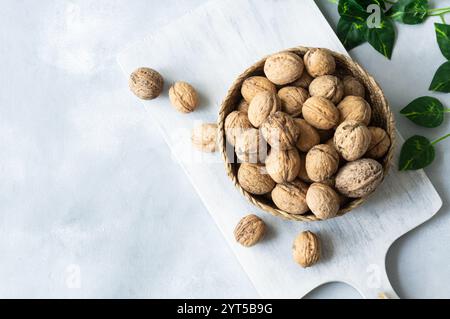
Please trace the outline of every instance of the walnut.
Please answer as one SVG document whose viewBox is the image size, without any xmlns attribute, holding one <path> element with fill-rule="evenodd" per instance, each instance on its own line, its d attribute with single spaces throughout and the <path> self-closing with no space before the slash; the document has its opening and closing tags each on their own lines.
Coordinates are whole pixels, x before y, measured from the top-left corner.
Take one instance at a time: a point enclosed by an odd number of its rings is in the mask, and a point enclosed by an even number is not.
<svg viewBox="0 0 450 319">
<path fill-rule="evenodd" d="M 267 158 L 265 163 L 267 171 L 274 181 L 278 183 L 290 182 L 296 178 L 299 172 L 300 168 L 300 159 L 298 151 L 294 148 L 292 149 L 283 151 L 272 149 Z"/>
<path fill-rule="evenodd" d="M 312 183 L 309 188 L 306 197 L 306 201 L 308 206 L 314 215 L 321 220 L 324 220 L 335 217 L 339 210 L 340 204 L 340 199 L 338 195 L 335 190 L 331 187 L 325 184 L 321 183 Z"/>
<path fill-rule="evenodd" d="M 173 106 L 180 112 L 185 113 L 189 113 L 194 111 L 198 106 L 199 101 L 198 96 L 196 91 L 189 83 L 180 81 L 179 82 L 175 82 L 169 90 L 169 98 Z"/>
<path fill-rule="evenodd" d="M 302 111 L 304 119 L 311 125 L 318 129 L 327 130 L 331 129 L 338 125 L 339 121 L 339 111 L 332 102 L 322 97 L 314 96 L 305 101 Z"/>
<path fill-rule="evenodd" d="M 363 98 L 365 97 L 365 89 L 363 85 L 359 80 L 354 77 L 350 76 L 345 76 L 343 80 L 344 88 L 344 96 L 359 96 Z"/>
<path fill-rule="evenodd" d="M 367 126 L 370 122 L 371 118 L 371 112 L 372 114 L 371 108 L 368 102 L 361 97 L 357 96 L 346 96 L 339 104 L 337 107 L 339 111 L 340 115 L 340 122 L 348 120 L 353 120 L 358 121 L 362 123 Z"/>
<path fill-rule="evenodd" d="M 299 129 L 292 117 L 282 112 L 276 112 L 268 117 L 265 122 L 261 126 L 261 132 L 264 138 L 272 148 L 279 150 L 285 150 L 289 149 L 294 148 L 299 136 Z"/>
<path fill-rule="evenodd" d="M 249 103 L 250 103 L 254 96 L 258 93 L 263 91 L 267 91 L 275 93 L 277 92 L 275 85 L 266 78 L 262 76 L 254 76 L 246 79 L 243 83 L 241 89 L 241 93 L 244 99 Z"/>
<path fill-rule="evenodd" d="M 234 231 L 235 240 L 240 244 L 246 247 L 249 247 L 254 245 L 262 239 L 265 233 L 266 227 L 264 221 L 256 215 L 250 214 L 241 219 L 236 227 Z"/>
<path fill-rule="evenodd" d="M 331 138 L 327 141 L 324 144 L 328 145 L 332 147 L 337 151 L 337 147 L 336 149 L 334 142 L 334 138 L 333 137 Z M 337 152 L 339 156 L 339 165 L 345 161 L 339 152 Z"/>
<path fill-rule="evenodd" d="M 294 119 L 297 125 L 299 126 L 300 134 L 296 145 L 299 150 L 303 152 L 307 152 L 314 146 L 320 143 L 320 138 L 319 134 L 315 128 L 310 125 L 303 119 L 297 118 L 298 119 Z"/>
<path fill-rule="evenodd" d="M 382 181 L 383 177 L 383 169 L 380 163 L 372 159 L 361 159 L 356 161 L 348 163 L 340 169 L 336 177 L 336 189 L 342 194 L 351 198 L 357 198 L 366 196 L 374 191 Z"/>
<path fill-rule="evenodd" d="M 314 78 L 308 73 L 309 72 L 304 71 L 299 79 L 295 81 L 290 84 L 291 86 L 300 87 L 306 89 L 308 89 L 310 84 Z"/>
<path fill-rule="evenodd" d="M 267 144 L 262 137 L 258 129 L 252 128 L 246 130 L 241 134 L 237 136 L 235 148 L 236 156 L 243 162 L 257 163 L 259 162 L 263 163 L 265 161 L 267 154 Z"/>
<path fill-rule="evenodd" d="M 231 145 L 235 146 L 236 140 L 238 136 L 248 129 L 253 127 L 248 119 L 247 113 L 240 111 L 233 111 L 226 117 L 224 125 L 227 140 Z"/>
<path fill-rule="evenodd" d="M 216 144 L 217 136 L 217 124 L 213 123 L 204 123 L 197 126 L 193 129 L 191 139 L 193 146 L 202 151 L 207 152 L 215 152 L 217 147 L 217 142 Z"/>
<path fill-rule="evenodd" d="M 295 117 L 300 115 L 302 111 L 303 103 L 310 97 L 308 91 L 300 87 L 288 86 L 283 88 L 278 91 L 278 95 L 281 101 L 282 111 L 290 115 Z"/>
<path fill-rule="evenodd" d="M 339 156 L 336 150 L 332 147 L 328 145 L 324 144 L 320 144 L 315 146 L 307 153 L 305 165 L 308 177 L 312 180 L 316 182 L 320 182 L 324 181 L 328 179 L 334 175 L 338 169 L 339 161 Z"/>
<path fill-rule="evenodd" d="M 298 178 L 302 181 L 307 183 L 311 183 L 313 182 L 309 177 L 307 174 L 306 168 L 305 163 L 306 165 L 306 155 L 302 153 L 300 153 L 300 169 L 298 174 Z"/>
<path fill-rule="evenodd" d="M 272 179 L 267 173 L 264 166 L 256 164 L 248 163 L 242 163 L 238 170 L 238 175 L 237 175 L 239 183 L 243 189 L 252 194 L 257 195 L 262 195 L 271 192 L 274 187 L 275 187 L 275 183 Z"/>
<path fill-rule="evenodd" d="M 304 68 L 303 60 L 297 55 L 293 53 L 289 52 L 282 52 L 269 56 L 266 60 L 264 66 L 264 72 L 267 78 L 273 83 L 277 85 L 284 85 L 292 82 L 300 78 L 303 72 Z"/>
<path fill-rule="evenodd" d="M 280 110 L 281 110 L 281 103 L 279 97 L 275 94 L 271 92 L 264 91 L 256 94 L 252 100 L 249 105 L 248 113 L 248 117 L 250 121 L 254 127 L 259 127 L 266 120 L 268 116 Z"/>
<path fill-rule="evenodd" d="M 336 66 L 334 57 L 330 54 L 328 50 L 324 49 L 319 49 L 321 48 L 315 49 L 314 48 L 305 53 L 304 59 L 304 63 L 307 71 L 311 76 L 316 77 L 329 74 L 333 74 L 335 70 Z"/>
<path fill-rule="evenodd" d="M 309 92 L 311 96 L 320 96 L 325 98 L 329 100 L 335 104 L 339 103 L 342 99 L 344 94 L 344 88 L 343 84 L 341 80 L 335 76 L 331 75 L 326 75 L 315 78 L 309 86 Z"/>
<path fill-rule="evenodd" d="M 345 160 L 349 161 L 353 161 L 362 157 L 367 151 L 371 141 L 371 134 L 367 127 L 363 124 L 359 122 L 352 120 L 348 120 L 341 123 L 336 130 L 334 138 L 334 143 L 336 148 Z"/>
<path fill-rule="evenodd" d="M 162 76 L 156 71 L 152 69 L 143 67 L 134 71 L 130 76 L 129 82 L 129 86 L 132 92 L 138 97 L 142 99 L 149 100 L 153 99 L 159 96 L 163 89 L 164 81 Z"/>
<path fill-rule="evenodd" d="M 293 214 L 303 214 L 310 210 L 309 209 L 306 203 L 306 195 L 308 188 L 307 184 L 299 180 L 293 180 L 295 181 L 278 184 L 275 187 L 272 191 L 272 199 L 276 206 L 280 209 L 288 213 Z"/>
<path fill-rule="evenodd" d="M 390 139 L 388 135 L 384 129 L 377 127 L 368 127 L 372 137 L 368 149 L 367 154 L 366 152 L 365 157 L 376 159 L 382 158 L 386 154 L 390 147 L 391 143 Z"/>
<path fill-rule="evenodd" d="M 295 239 L 292 247 L 294 260 L 304 268 L 310 267 L 319 261 L 320 257 L 320 251 L 321 251 L 319 238 L 313 233 L 309 231 L 304 231 L 298 235 Z"/>
<path fill-rule="evenodd" d="M 248 113 L 249 103 L 243 99 L 242 99 L 238 105 L 237 110 L 240 111 Z"/>
</svg>

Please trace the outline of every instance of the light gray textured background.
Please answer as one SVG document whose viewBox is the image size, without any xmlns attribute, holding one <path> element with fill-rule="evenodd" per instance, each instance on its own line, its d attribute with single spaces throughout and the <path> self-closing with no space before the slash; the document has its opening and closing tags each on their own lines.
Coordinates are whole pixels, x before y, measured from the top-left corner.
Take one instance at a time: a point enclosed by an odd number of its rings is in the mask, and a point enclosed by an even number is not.
<svg viewBox="0 0 450 319">
<path fill-rule="evenodd" d="M 203 3 L 199 0 L 181 1 L 118 0 L 76 1 L 5 1 L 0 12 L 1 57 L 0 88 L 0 284 L 0 297 L 255 297 L 256 292 L 237 262 L 183 173 L 174 161 L 151 120 L 128 90 L 127 85 L 115 60 L 117 53 L 127 43 L 138 39 Z M 444 201 L 444 206 L 435 218 L 398 240 L 388 254 L 388 269 L 391 281 L 401 297 L 434 298 L 450 298 L 450 232 L 450 210 L 448 204 L 450 182 L 446 176 L 449 168 L 448 140 L 438 145 L 436 162 L 426 170 Z M 449 95 L 428 92 L 427 88 L 434 72 L 444 60 L 436 44 L 433 23 L 438 18 L 431 18 L 421 26 L 397 25 L 398 37 L 393 59 L 388 61 L 366 44 L 352 51 L 351 55 L 373 74 L 384 89 L 395 112 L 418 96 L 427 94 L 438 97 L 449 106 Z M 405 137 L 418 133 L 433 139 L 450 132 L 449 119 L 438 129 L 422 129 L 398 116 L 398 128 Z M 354 289 L 342 284 L 330 284 L 313 291 L 308 297 L 360 297 Z M 336 6 L 324 0 L 316 0 L 333 27 L 338 19 Z M 450 6 L 450 1 L 430 1 L 442 7 Z M 74 280 L 79 271 L 80 281 Z"/>
</svg>

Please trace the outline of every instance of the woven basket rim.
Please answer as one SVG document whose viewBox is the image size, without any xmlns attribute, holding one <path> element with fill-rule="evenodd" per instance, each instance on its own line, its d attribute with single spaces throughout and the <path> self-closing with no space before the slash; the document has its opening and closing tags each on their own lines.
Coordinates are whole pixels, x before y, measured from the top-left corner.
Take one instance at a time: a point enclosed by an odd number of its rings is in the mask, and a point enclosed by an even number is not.
<svg viewBox="0 0 450 319">
<path fill-rule="evenodd" d="M 233 164 L 230 160 L 226 151 L 227 144 L 224 125 L 226 116 L 232 111 L 226 113 L 227 105 L 233 100 L 236 90 L 240 90 L 242 82 L 247 78 L 254 75 L 263 65 L 269 55 L 267 55 L 246 69 L 232 84 L 227 93 L 220 107 L 218 119 L 218 142 L 221 154 L 225 164 L 226 173 L 240 193 L 250 202 L 257 207 L 275 216 L 290 220 L 308 222 L 320 220 L 311 213 L 304 215 L 291 214 L 279 209 L 266 204 L 242 188 L 237 179 L 237 174 L 234 173 Z M 383 113 L 386 118 L 386 131 L 391 140 L 391 145 L 381 164 L 382 164 L 384 173 L 383 180 L 391 169 L 396 142 L 395 120 L 385 96 L 381 88 L 374 78 L 361 66 L 356 62 L 352 60 L 349 56 L 327 49 L 331 53 L 338 62 L 352 67 L 351 73 L 366 84 L 366 89 L 369 88 L 371 100 L 376 97 L 381 105 Z M 361 198 L 355 199 L 344 207 L 340 209 L 336 217 L 342 216 L 363 204 L 376 190 L 373 193 Z M 303 56 L 311 47 L 300 46 L 281 51 L 282 52 L 292 52 Z"/>
</svg>

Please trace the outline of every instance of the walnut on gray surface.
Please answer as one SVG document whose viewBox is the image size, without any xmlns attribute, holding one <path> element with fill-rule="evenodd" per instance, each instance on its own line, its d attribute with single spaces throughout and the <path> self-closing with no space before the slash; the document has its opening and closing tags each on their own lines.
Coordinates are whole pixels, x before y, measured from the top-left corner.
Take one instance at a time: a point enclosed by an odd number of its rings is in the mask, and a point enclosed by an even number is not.
<svg viewBox="0 0 450 319">
<path fill-rule="evenodd" d="M 292 181 L 296 178 L 298 174 L 300 169 L 301 161 L 298 151 L 294 148 L 288 150 L 280 150 L 272 149 L 267 157 L 265 163 L 267 172 L 272 178 L 275 182 L 280 183 L 288 182 Z"/>
<path fill-rule="evenodd" d="M 205 152 L 215 152 L 217 148 L 217 123 L 203 123 L 195 127 L 192 132 L 191 139 L 193 146 L 198 149 Z"/>
<path fill-rule="evenodd" d="M 300 134 L 299 129 L 293 118 L 287 114 L 279 111 L 269 116 L 266 120 L 261 126 L 261 132 L 264 138 L 272 148 L 279 150 L 285 150 L 294 148 Z"/>
<path fill-rule="evenodd" d="M 334 144 L 337 150 L 342 156 L 345 160 L 349 161 L 353 161 L 358 159 L 362 157 L 367 151 L 369 147 L 372 137 L 370 132 L 366 126 L 362 123 L 357 121 L 352 120 L 348 120 L 341 123 L 336 130 L 334 138 Z"/>
<path fill-rule="evenodd" d="M 336 66 L 335 60 L 328 50 L 320 48 L 314 48 L 307 51 L 304 57 L 304 61 L 305 67 L 307 71 L 311 76 L 316 77 L 329 74 L 333 74 L 335 72 Z"/>
<path fill-rule="evenodd" d="M 227 140 L 231 145 L 235 146 L 237 137 L 247 130 L 253 127 L 249 120 L 246 112 L 240 111 L 233 111 L 226 117 L 224 125 Z"/>
<path fill-rule="evenodd" d="M 310 186 L 306 195 L 306 202 L 308 206 L 314 215 L 321 220 L 325 220 L 336 216 L 340 206 L 340 200 L 338 195 L 334 189 L 328 185 L 321 183 L 314 183 L 310 185 Z"/>
<path fill-rule="evenodd" d="M 252 100 L 249 105 L 248 112 L 248 116 L 249 120 L 254 127 L 260 127 L 262 123 L 266 120 L 269 115 L 273 114 L 281 109 L 281 102 L 279 98 L 275 93 L 271 92 L 264 91 L 256 94 Z"/>
<path fill-rule="evenodd" d="M 182 113 L 190 113 L 194 111 L 198 107 L 199 101 L 198 95 L 196 91 L 193 86 L 186 82 L 178 81 L 173 84 L 169 90 L 169 98 L 171 103 L 175 108 L 177 110 Z"/>
<path fill-rule="evenodd" d="M 285 85 L 289 83 L 293 82 L 300 78 L 303 72 L 304 68 L 303 60 L 299 56 L 294 53 L 290 52 L 281 52 L 272 55 L 267 58 L 264 65 L 264 72 L 267 78 L 273 83 L 277 85 Z"/>
<path fill-rule="evenodd" d="M 365 97 L 365 90 L 364 86 L 359 80 L 352 76 L 345 76 L 343 80 L 344 88 L 344 96 L 359 96 L 363 98 Z"/>
<path fill-rule="evenodd" d="M 366 158 L 351 162 L 350 162 L 341 168 L 336 176 L 336 189 L 342 194 L 351 198 L 358 198 L 366 196 L 373 192 L 376 189 L 383 179 L 383 169 L 381 164 L 375 160 Z"/>
<path fill-rule="evenodd" d="M 309 87 L 309 92 L 311 96 L 320 96 L 325 98 L 329 100 L 335 104 L 339 103 L 342 99 L 344 95 L 344 86 L 342 82 L 338 77 L 331 75 L 325 75 L 316 78 L 312 81 Z"/>
<path fill-rule="evenodd" d="M 295 181 L 277 184 L 272 191 L 272 199 L 276 206 L 280 209 L 288 213 L 293 214 L 303 214 L 310 210 L 309 209 L 306 203 L 306 195 L 309 185 L 297 179 Z"/>
<path fill-rule="evenodd" d="M 320 241 L 317 235 L 309 231 L 304 231 L 297 236 L 294 241 L 292 249 L 293 257 L 296 262 L 304 268 L 310 267 L 319 261 L 321 252 Z"/>
<path fill-rule="evenodd" d="M 320 138 L 319 134 L 316 129 L 307 123 L 304 119 L 296 118 L 295 121 L 299 127 L 300 133 L 298 140 L 296 145 L 299 150 L 303 152 L 307 152 L 314 146 L 319 144 L 320 142 Z"/>
<path fill-rule="evenodd" d="M 276 86 L 265 77 L 261 76 L 253 76 L 244 80 L 241 89 L 241 94 L 247 103 L 250 103 L 253 98 L 256 94 L 260 92 L 265 91 L 271 92 L 276 94 L 277 92 Z"/>
<path fill-rule="evenodd" d="M 281 101 L 282 111 L 294 117 L 300 115 L 302 111 L 303 103 L 310 97 L 308 91 L 304 88 L 292 86 L 284 87 L 278 91 L 278 95 Z"/>
<path fill-rule="evenodd" d="M 305 166 L 308 177 L 312 180 L 316 182 L 321 182 L 326 180 L 330 178 L 335 174 L 338 169 L 339 161 L 339 156 L 336 150 L 332 147 L 328 145 L 324 144 L 320 144 L 315 146 L 307 153 Z"/>
<path fill-rule="evenodd" d="M 303 105 L 302 113 L 304 118 L 309 124 L 318 129 L 324 130 L 328 130 L 333 128 L 337 126 L 339 122 L 339 111 L 332 102 L 325 98 L 317 96 L 314 96 L 307 99 Z"/>
<path fill-rule="evenodd" d="M 266 226 L 263 220 L 254 214 L 250 214 L 242 218 L 239 222 L 234 231 L 235 240 L 243 246 L 248 247 L 252 246 L 259 242 L 263 237 L 266 230 Z"/>
<path fill-rule="evenodd" d="M 236 155 L 242 162 L 257 163 L 264 163 L 267 155 L 267 144 L 261 135 L 259 129 L 251 128 L 246 130 L 236 138 L 235 151 Z"/>
<path fill-rule="evenodd" d="M 337 108 L 340 114 L 340 122 L 350 120 L 354 120 L 362 123 L 367 126 L 368 126 L 371 120 L 372 111 L 370 106 L 368 102 L 364 98 L 357 96 L 347 96 L 338 104 Z"/>
<path fill-rule="evenodd" d="M 377 127 L 368 127 L 372 137 L 365 157 L 376 159 L 380 159 L 386 154 L 390 147 L 391 143 L 390 139 L 388 135 L 384 129 Z"/>
<path fill-rule="evenodd" d="M 138 97 L 145 100 L 150 100 L 155 98 L 159 96 L 163 89 L 164 81 L 162 76 L 156 71 L 150 68 L 142 67 L 137 69 L 130 75 L 129 84 L 130 90 Z"/>
<path fill-rule="evenodd" d="M 257 164 L 249 163 L 243 163 L 239 166 L 237 177 L 238 177 L 238 181 L 242 188 L 248 192 L 255 195 L 262 195 L 271 192 L 275 185 L 276 184 L 270 176 L 266 172 L 265 166 Z"/>
</svg>

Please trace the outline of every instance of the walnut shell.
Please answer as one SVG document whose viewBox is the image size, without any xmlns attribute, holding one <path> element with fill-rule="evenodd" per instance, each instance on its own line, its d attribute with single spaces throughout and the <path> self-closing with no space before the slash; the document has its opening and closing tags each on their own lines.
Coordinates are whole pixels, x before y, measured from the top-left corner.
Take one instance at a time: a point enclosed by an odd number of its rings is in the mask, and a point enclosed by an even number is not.
<svg viewBox="0 0 450 319">
<path fill-rule="evenodd" d="M 334 143 L 334 139 L 333 137 L 331 138 L 327 141 L 324 144 L 328 145 L 334 148 L 337 152 L 339 156 L 339 165 L 340 165 L 345 161 L 341 155 L 337 150 L 337 148 L 336 148 Z"/>
<path fill-rule="evenodd" d="M 155 98 L 159 96 L 163 89 L 164 81 L 162 76 L 156 71 L 152 69 L 143 67 L 137 69 L 130 75 L 129 84 L 130 90 L 138 97 L 145 100 L 150 100 Z"/>
<path fill-rule="evenodd" d="M 289 52 L 282 52 L 269 56 L 266 60 L 264 66 L 264 72 L 267 78 L 273 83 L 279 85 L 284 85 L 292 82 L 300 78 L 303 72 L 304 68 L 303 60 L 297 55 L 293 53 Z"/>
<path fill-rule="evenodd" d="M 319 261 L 321 251 L 319 238 L 313 233 L 309 231 L 304 231 L 297 236 L 294 241 L 292 249 L 293 255 L 294 260 L 304 268 L 310 267 Z"/>
<path fill-rule="evenodd" d="M 339 111 L 332 102 L 322 97 L 314 96 L 305 101 L 303 105 L 302 113 L 304 118 L 309 124 L 318 129 L 324 130 L 328 130 L 333 128 L 337 126 L 339 122 Z"/>
<path fill-rule="evenodd" d="M 320 142 L 320 138 L 319 134 L 315 128 L 310 125 L 303 119 L 297 118 L 298 119 L 294 119 L 297 125 L 299 126 L 300 134 L 296 145 L 299 150 L 303 152 L 307 152 L 314 146 L 319 144 Z"/>
<path fill-rule="evenodd" d="M 254 127 L 260 127 L 262 123 L 266 120 L 269 115 L 273 114 L 281 109 L 281 103 L 279 97 L 275 94 L 271 92 L 260 92 L 255 95 L 249 105 L 248 114 L 249 121 L 251 122 Z"/>
<path fill-rule="evenodd" d="M 314 78 L 308 73 L 309 72 L 304 71 L 299 79 L 295 81 L 290 84 L 291 86 L 300 87 L 306 89 L 308 89 L 310 84 Z"/>
<path fill-rule="evenodd" d="M 344 86 L 342 82 L 338 77 L 331 75 L 326 75 L 315 78 L 309 86 L 309 92 L 311 96 L 320 96 L 325 98 L 329 100 L 335 104 L 339 103 L 342 99 L 344 95 Z"/>
<path fill-rule="evenodd" d="M 390 139 L 388 135 L 384 129 L 377 127 L 368 127 L 372 137 L 368 149 L 367 154 L 366 152 L 365 157 L 376 159 L 382 158 L 386 154 L 390 147 L 391 143 Z"/>
<path fill-rule="evenodd" d="M 249 103 L 243 99 L 242 99 L 238 105 L 237 110 L 240 111 L 248 113 L 249 105 Z"/>
<path fill-rule="evenodd" d="M 189 83 L 180 81 L 179 82 L 175 82 L 169 90 L 169 98 L 172 104 L 179 112 L 184 113 L 189 113 L 194 111 L 198 106 L 199 101 L 198 96 L 196 91 Z"/>
<path fill-rule="evenodd" d="M 272 148 L 279 150 L 285 150 L 289 149 L 294 148 L 299 136 L 299 129 L 293 118 L 285 113 L 281 112 L 276 112 L 268 117 L 265 122 L 261 126 L 261 132 L 264 138 Z"/>
<path fill-rule="evenodd" d="M 325 184 L 321 183 L 314 183 L 310 185 L 310 186 L 306 195 L 306 201 L 308 206 L 314 215 L 321 220 L 324 220 L 335 217 L 339 210 L 340 204 L 340 199 L 338 195 L 335 190 L 331 187 Z"/>
<path fill-rule="evenodd" d="M 253 127 L 249 120 L 246 112 L 240 111 L 234 111 L 227 115 L 225 120 L 224 127 L 227 139 L 227 140 L 231 145 L 235 146 L 237 137 L 241 134 L 248 129 Z"/>
<path fill-rule="evenodd" d="M 258 93 L 264 91 L 275 93 L 277 93 L 276 86 L 265 77 L 261 76 L 253 76 L 244 80 L 241 89 L 241 93 L 244 99 L 249 103 L 250 103 L 254 96 Z"/>
<path fill-rule="evenodd" d="M 199 125 L 194 128 L 192 132 L 191 139 L 193 146 L 198 149 L 205 152 L 215 152 L 217 148 L 217 124 L 213 123 L 204 123 Z"/>
<path fill-rule="evenodd" d="M 358 159 L 362 157 L 367 151 L 369 147 L 371 140 L 371 134 L 367 127 L 363 124 L 357 121 L 352 120 L 348 120 L 341 123 L 336 130 L 334 138 L 334 143 L 336 148 L 345 160 L 349 161 L 353 161 Z"/>
<path fill-rule="evenodd" d="M 252 194 L 257 195 L 262 195 L 271 192 L 275 185 L 276 184 L 273 180 L 267 173 L 265 167 L 261 165 L 249 163 L 242 163 L 238 170 L 238 175 L 237 175 L 239 183 L 243 189 Z"/>
<path fill-rule="evenodd" d="M 316 77 L 329 74 L 333 74 L 335 71 L 336 65 L 334 57 L 330 54 L 328 50 L 319 48 L 315 49 L 308 50 L 304 56 L 304 63 L 307 71 L 311 76 Z"/>
<path fill-rule="evenodd" d="M 376 189 L 383 179 L 383 169 L 381 164 L 375 160 L 371 159 L 360 159 L 356 161 L 348 163 L 340 169 L 336 177 L 336 189 L 342 194 L 351 198 L 357 198 L 366 196 L 371 193 Z"/>
<path fill-rule="evenodd" d="M 274 181 L 278 183 L 281 183 L 293 181 L 297 176 L 299 172 L 301 163 L 299 153 L 294 147 L 293 149 L 283 151 L 272 149 L 267 157 L 266 162 L 265 162 L 267 171 Z"/>
<path fill-rule="evenodd" d="M 370 106 L 368 102 L 361 97 L 357 96 L 347 96 L 338 104 L 337 108 L 340 114 L 340 122 L 348 120 L 354 120 L 362 123 L 366 126 L 370 124 L 372 111 Z"/>
<path fill-rule="evenodd" d="M 266 227 L 264 221 L 253 213 L 242 218 L 237 225 L 234 231 L 235 240 L 240 244 L 246 247 L 249 247 L 254 245 L 262 239 L 266 231 Z"/>
<path fill-rule="evenodd" d="M 310 210 L 309 209 L 306 203 L 306 195 L 308 188 L 307 184 L 299 180 L 293 180 L 295 181 L 278 184 L 275 187 L 272 191 L 272 199 L 276 206 L 280 209 L 288 213 L 293 214 L 303 214 Z"/>
<path fill-rule="evenodd" d="M 365 97 L 365 90 L 364 86 L 359 80 L 354 77 L 350 76 L 345 76 L 343 80 L 344 88 L 344 96 L 359 96 L 363 98 Z"/>
<path fill-rule="evenodd" d="M 300 169 L 298 174 L 298 178 L 302 181 L 308 183 L 308 184 L 313 182 L 309 177 L 307 173 L 305 163 L 306 165 L 306 154 L 302 153 L 300 153 Z"/>
<path fill-rule="evenodd" d="M 278 95 L 281 101 L 282 111 L 290 115 L 295 117 L 300 115 L 302 111 L 303 103 L 310 97 L 308 91 L 300 87 L 288 86 L 283 88 L 278 91 Z"/>
<path fill-rule="evenodd" d="M 264 163 L 267 155 L 267 144 L 261 135 L 259 129 L 251 128 L 246 130 L 236 138 L 235 151 L 236 155 L 242 162 L 257 163 Z"/>
<path fill-rule="evenodd" d="M 339 161 L 339 156 L 336 150 L 332 147 L 328 145 L 324 144 L 320 144 L 315 146 L 307 153 L 305 165 L 308 177 L 312 180 L 316 182 L 321 182 L 326 180 L 330 178 L 335 174 L 338 169 Z"/>
</svg>

